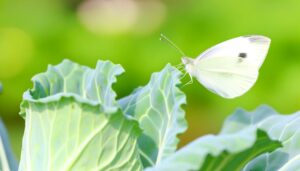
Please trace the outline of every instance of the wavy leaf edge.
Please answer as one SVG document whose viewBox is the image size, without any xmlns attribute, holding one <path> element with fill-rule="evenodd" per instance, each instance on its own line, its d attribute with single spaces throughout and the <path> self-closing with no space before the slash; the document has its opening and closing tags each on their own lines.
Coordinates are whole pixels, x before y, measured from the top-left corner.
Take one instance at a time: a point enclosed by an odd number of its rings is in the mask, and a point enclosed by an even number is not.
<svg viewBox="0 0 300 171">
<path fill-rule="evenodd" d="M 106 108 L 101 102 L 85 98 L 75 93 L 69 92 L 62 93 L 58 93 L 44 97 L 40 98 L 34 98 L 32 92 L 37 91 L 39 91 L 37 90 L 35 83 L 33 88 L 26 91 L 23 95 L 23 101 L 21 102 L 19 115 L 20 114 L 23 118 L 26 116 L 25 108 L 28 106 L 28 102 L 37 103 L 41 103 L 45 104 L 51 102 L 59 101 L 63 98 L 68 98 L 76 101 L 82 104 L 85 104 L 97 107 L 99 108 L 101 112 L 105 111 L 105 113 L 113 113 L 117 111 L 118 110 L 117 108 L 113 109 L 104 109 Z M 65 63 L 69 63 L 75 65 L 84 69 L 90 70 L 94 72 L 96 71 L 96 68 L 92 68 L 78 64 L 68 59 L 64 59 L 60 64 L 54 65 L 49 64 L 47 68 L 47 71 L 40 73 L 36 75 L 31 79 L 34 84 L 36 80 L 39 75 L 45 74 L 49 73 L 51 68 L 56 67 Z M 115 64 L 108 60 L 102 61 L 104 60 L 98 60 L 96 67 L 101 63 L 108 63 L 114 65 L 118 68 L 112 79 L 113 80 L 111 84 L 112 85 L 117 82 L 117 76 L 123 74 L 125 70 L 123 68 L 120 64 Z M 116 95 L 114 92 L 114 98 L 116 102 Z M 131 117 L 126 117 L 129 118 Z"/>
</svg>

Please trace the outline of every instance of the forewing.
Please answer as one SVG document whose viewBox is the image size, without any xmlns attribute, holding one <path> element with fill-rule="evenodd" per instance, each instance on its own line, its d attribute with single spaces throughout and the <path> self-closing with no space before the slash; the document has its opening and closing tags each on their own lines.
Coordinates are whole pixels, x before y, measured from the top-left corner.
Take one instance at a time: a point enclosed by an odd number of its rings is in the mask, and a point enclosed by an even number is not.
<svg viewBox="0 0 300 171">
<path fill-rule="evenodd" d="M 254 64 L 249 63 L 244 59 L 233 58 L 231 56 L 227 57 L 220 57 L 210 58 L 204 59 L 195 66 L 194 71 L 192 75 L 196 77 L 206 88 L 215 93 L 225 98 L 234 98 L 239 96 L 245 93 L 253 86 L 257 79 L 258 75 L 258 70 Z"/>
<path fill-rule="evenodd" d="M 204 59 L 211 58 L 227 57 L 238 58 L 243 58 L 247 59 L 247 63 L 250 63 L 258 68 L 260 68 L 267 54 L 271 40 L 267 37 L 259 35 L 250 35 L 248 36 L 243 36 L 231 39 L 221 43 L 207 50 L 201 54 L 197 57 L 196 62 L 197 63 Z"/>
</svg>

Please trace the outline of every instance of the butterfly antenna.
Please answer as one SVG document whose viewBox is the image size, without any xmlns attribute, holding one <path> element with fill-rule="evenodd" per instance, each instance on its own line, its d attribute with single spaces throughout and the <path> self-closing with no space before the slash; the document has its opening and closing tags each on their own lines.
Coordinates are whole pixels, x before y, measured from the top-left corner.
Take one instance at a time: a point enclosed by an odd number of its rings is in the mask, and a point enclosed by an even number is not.
<svg viewBox="0 0 300 171">
<path fill-rule="evenodd" d="M 166 43 L 170 45 L 171 47 L 175 48 L 175 50 L 179 52 L 182 56 L 186 56 L 184 52 L 173 42 L 163 34 L 160 34 L 160 39 L 161 41 Z"/>
</svg>

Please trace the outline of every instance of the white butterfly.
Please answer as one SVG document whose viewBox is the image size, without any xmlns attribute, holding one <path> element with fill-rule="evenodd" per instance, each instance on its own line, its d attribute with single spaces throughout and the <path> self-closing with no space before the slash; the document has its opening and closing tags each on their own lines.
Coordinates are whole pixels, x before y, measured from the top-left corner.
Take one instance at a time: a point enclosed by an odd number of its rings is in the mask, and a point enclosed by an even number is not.
<svg viewBox="0 0 300 171">
<path fill-rule="evenodd" d="M 267 37 L 259 35 L 252 35 L 248 36 L 243 36 L 228 40 L 217 45 L 207 50 L 194 59 L 187 57 L 183 57 L 182 61 L 185 66 L 185 70 L 192 76 L 196 78 L 205 87 L 211 91 L 225 98 L 234 98 L 240 96 L 248 91 L 255 83 L 258 77 L 259 70 L 267 54 L 271 40 Z"/>
<path fill-rule="evenodd" d="M 185 66 L 186 71 L 191 77 L 196 77 L 199 82 L 211 91 L 225 98 L 234 98 L 242 95 L 248 91 L 255 83 L 258 77 L 258 72 L 267 54 L 271 40 L 267 37 L 259 35 L 252 35 L 248 36 L 243 36 L 228 40 L 217 45 L 207 50 L 194 59 L 187 57 L 182 57 L 182 62 Z M 165 36 L 161 34 L 161 40 L 165 40 L 178 50 L 184 55 L 184 53 L 171 41 Z"/>
</svg>

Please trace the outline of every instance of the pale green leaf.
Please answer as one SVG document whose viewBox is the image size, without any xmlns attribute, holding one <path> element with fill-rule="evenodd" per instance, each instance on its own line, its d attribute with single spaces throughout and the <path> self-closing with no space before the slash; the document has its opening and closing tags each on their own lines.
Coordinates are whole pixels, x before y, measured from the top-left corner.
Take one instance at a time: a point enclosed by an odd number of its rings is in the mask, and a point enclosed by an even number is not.
<svg viewBox="0 0 300 171">
<path fill-rule="evenodd" d="M 184 111 L 180 108 L 186 102 L 184 93 L 180 91 L 177 85 L 180 84 L 180 78 L 181 73 L 175 68 L 169 65 L 167 65 L 161 72 L 153 74 L 149 83 L 145 86 L 136 90 L 129 96 L 124 98 L 119 101 L 125 113 L 133 117 L 139 122 L 140 126 L 143 130 L 143 134 L 138 141 L 139 143 L 140 153 L 145 167 L 157 164 L 175 152 L 179 141 L 177 136 L 185 131 L 187 127 L 186 121 L 184 117 Z"/>
<path fill-rule="evenodd" d="M 1 119 L 0 117 L 0 171 L 16 171 L 18 170 L 18 166 L 14 156 L 13 155 L 9 144 L 7 132 Z"/>
<path fill-rule="evenodd" d="M 33 77 L 34 87 L 33 89 L 24 93 L 23 99 L 25 100 L 35 101 L 45 103 L 49 101 L 59 100 L 61 96 L 74 97 L 78 101 L 85 103 L 88 103 L 95 106 L 96 105 L 101 104 L 103 110 L 107 113 L 114 113 L 117 109 L 117 102 L 115 101 L 116 93 L 112 90 L 112 85 L 116 80 L 115 76 L 121 74 L 124 70 L 120 65 L 116 65 L 108 61 L 99 61 L 95 69 L 91 69 L 91 68 L 74 63 L 68 60 L 64 60 L 62 63 L 55 66 L 49 65 L 47 72 L 39 74 Z M 21 115 L 25 114 L 23 110 L 21 110 Z"/>
<path fill-rule="evenodd" d="M 116 81 L 115 76 L 120 74 L 123 70 L 119 65 L 115 65 L 110 62 L 99 61 L 95 70 L 74 63 L 66 60 L 56 66 L 49 66 L 48 71 L 38 75 L 33 78 L 34 84 L 34 88 L 24 94 L 23 102 L 21 108 L 21 113 L 25 118 L 25 131 L 23 139 L 20 167 L 20 171 L 66 171 L 70 170 L 75 171 L 89 170 L 87 171 L 129 171 L 133 170 L 137 171 L 142 170 L 142 165 L 139 156 L 137 145 L 137 138 L 140 132 L 137 121 L 126 118 L 118 108 L 118 104 L 115 100 L 115 94 L 110 85 Z"/>
<path fill-rule="evenodd" d="M 254 127 L 250 127 L 238 132 L 230 134 L 208 135 L 200 138 L 189 144 L 178 151 L 177 152 L 154 167 L 146 170 L 147 171 L 172 171 L 176 170 L 185 171 L 194 171 L 198 170 L 203 171 L 240 171 L 250 160 L 263 153 L 268 151 L 272 151 L 281 145 L 277 142 L 273 141 L 269 138 L 265 132 L 258 130 Z"/>
<path fill-rule="evenodd" d="M 243 110 L 239 110 L 230 117 L 227 120 L 223 130 L 224 133 L 233 132 L 243 129 L 250 126 L 254 126 L 268 133 L 268 134 L 272 139 L 280 141 L 282 144 L 284 146 L 271 153 L 267 153 L 260 156 L 255 159 L 247 165 L 244 169 L 244 171 L 273 171 L 277 170 L 284 171 L 296 171 L 300 170 L 300 112 L 290 115 L 282 115 L 278 113 L 272 109 L 266 106 L 263 106 L 252 112 L 247 112 Z M 233 127 L 234 124 L 237 127 Z"/>
</svg>

